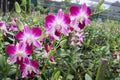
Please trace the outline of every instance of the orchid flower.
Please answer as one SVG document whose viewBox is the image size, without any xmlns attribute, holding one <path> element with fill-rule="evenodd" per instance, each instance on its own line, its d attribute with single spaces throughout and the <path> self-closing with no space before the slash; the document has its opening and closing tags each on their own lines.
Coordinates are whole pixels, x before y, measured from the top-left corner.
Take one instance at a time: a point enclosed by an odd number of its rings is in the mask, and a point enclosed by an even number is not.
<svg viewBox="0 0 120 80">
<path fill-rule="evenodd" d="M 30 46 L 32 44 L 36 47 L 40 49 L 42 48 L 42 45 L 39 40 L 38 40 L 42 33 L 42 30 L 38 27 L 36 27 L 36 26 L 31 29 L 26 25 L 25 24 L 24 29 L 23 31 L 19 31 L 16 35 L 16 37 L 17 39 L 29 44 Z"/>
<path fill-rule="evenodd" d="M 72 6 L 70 9 L 71 22 L 71 26 L 77 31 L 79 31 L 85 27 L 83 26 L 89 25 L 90 24 L 90 20 L 88 19 L 91 13 L 91 11 L 89 7 L 87 7 L 85 3 L 84 3 L 81 8 L 81 9 L 77 6 Z"/>
<path fill-rule="evenodd" d="M 37 69 L 39 65 L 37 61 L 33 60 L 29 60 L 27 58 L 23 64 L 20 64 L 20 69 L 22 72 L 22 78 L 26 77 L 27 76 L 30 78 L 32 78 L 34 74 L 34 73 L 39 74 L 40 74 L 40 71 Z"/>
<path fill-rule="evenodd" d="M 83 33 L 79 32 L 76 32 L 74 36 L 72 36 L 70 45 L 72 45 L 72 46 L 76 44 L 80 46 L 82 45 L 84 38 L 84 37 Z"/>
<path fill-rule="evenodd" d="M 18 25 L 16 23 L 17 18 L 13 18 L 10 22 L 10 26 L 9 30 L 15 32 L 13 31 L 18 31 Z"/>
<path fill-rule="evenodd" d="M 34 52 L 33 51 L 31 44 L 30 46 L 26 44 L 22 43 L 24 42 L 19 42 L 21 43 L 17 43 L 16 45 L 9 45 L 6 47 L 6 51 L 9 56 L 10 56 L 10 60 L 9 63 L 12 64 L 16 62 L 18 62 L 18 65 L 21 61 L 22 63 L 27 57 L 28 59 L 28 55 L 30 55 Z"/>
<path fill-rule="evenodd" d="M 70 19 L 68 14 L 63 14 L 65 13 L 61 10 L 63 9 L 61 9 L 59 10 L 57 15 L 51 14 L 47 15 L 45 19 L 45 24 L 46 34 L 49 36 L 53 36 L 50 38 L 53 38 L 57 40 L 59 40 L 59 36 L 62 34 L 66 35 L 67 37 L 69 33 L 68 28 L 70 23 Z"/>
<path fill-rule="evenodd" d="M 44 57 L 47 57 L 47 59 L 49 55 L 49 51 L 54 47 L 51 45 L 50 46 L 47 44 L 44 45 L 46 51 L 45 52 Z M 53 62 L 55 61 L 53 55 L 50 55 L 50 61 Z"/>
<path fill-rule="evenodd" d="M 4 35 L 6 36 L 7 29 L 6 24 L 5 22 L 0 22 L 0 29 L 4 31 Z"/>
</svg>

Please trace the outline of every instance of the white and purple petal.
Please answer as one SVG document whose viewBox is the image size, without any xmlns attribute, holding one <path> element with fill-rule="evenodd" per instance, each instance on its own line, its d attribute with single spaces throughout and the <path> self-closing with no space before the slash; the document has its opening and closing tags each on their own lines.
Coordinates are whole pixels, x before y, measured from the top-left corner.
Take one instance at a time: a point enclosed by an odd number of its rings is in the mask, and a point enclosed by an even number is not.
<svg viewBox="0 0 120 80">
<path fill-rule="evenodd" d="M 17 59 L 16 56 L 12 56 L 11 58 L 10 56 L 10 59 L 8 63 L 11 64 L 15 63 Z"/>
<path fill-rule="evenodd" d="M 28 74 L 28 72 L 26 70 L 22 72 L 22 78 L 25 78 Z"/>
<path fill-rule="evenodd" d="M 45 21 L 45 28 L 48 29 L 52 27 L 51 24 L 55 21 L 56 17 L 54 14 L 48 14 L 50 15 L 46 16 Z"/>
<path fill-rule="evenodd" d="M 42 30 L 38 27 L 33 27 L 32 30 L 32 36 L 33 34 L 35 38 L 39 38 L 41 36 L 42 32 Z"/>
<path fill-rule="evenodd" d="M 36 74 L 40 74 L 40 71 L 38 69 L 34 69 L 34 71 Z"/>
<path fill-rule="evenodd" d="M 63 19 L 64 17 L 64 11 L 63 13 L 62 9 L 59 9 L 57 16 L 57 19 Z"/>
<path fill-rule="evenodd" d="M 69 23 L 70 25 L 70 15 L 68 14 L 64 14 L 64 23 L 68 25 Z"/>
<path fill-rule="evenodd" d="M 16 46 L 10 45 L 9 44 L 6 48 L 6 51 L 8 55 L 13 56 L 15 55 L 16 51 Z"/>
<path fill-rule="evenodd" d="M 32 45 L 28 45 L 26 42 L 26 46 L 25 51 L 27 55 L 31 55 L 33 52 L 33 45 L 31 44 Z"/>
<path fill-rule="evenodd" d="M 86 3 L 84 3 L 81 8 L 81 12 L 87 12 L 87 8 Z"/>
<path fill-rule="evenodd" d="M 87 8 L 87 16 L 90 16 L 91 12 L 91 10 L 88 6 Z"/>
<path fill-rule="evenodd" d="M 42 44 L 39 42 L 41 41 L 35 40 L 33 43 L 35 47 L 39 48 L 37 49 L 42 49 Z"/>
<path fill-rule="evenodd" d="M 71 16 L 77 16 L 80 12 L 80 8 L 77 6 L 74 6 L 70 7 L 70 12 Z"/>
<path fill-rule="evenodd" d="M 30 63 L 32 67 L 33 66 L 35 68 L 37 68 L 39 65 L 37 61 L 33 60 L 32 59 Z"/>
<path fill-rule="evenodd" d="M 23 40 L 24 36 L 24 33 L 21 31 L 20 31 L 16 34 L 16 38 L 20 40 Z"/>
<path fill-rule="evenodd" d="M 85 25 L 90 25 L 90 20 L 89 19 L 85 19 Z"/>
<path fill-rule="evenodd" d="M 26 45 L 24 42 L 21 42 L 16 44 L 17 48 L 19 51 L 23 51 L 25 49 Z"/>
<path fill-rule="evenodd" d="M 28 25 L 24 25 L 24 34 L 30 34 L 31 32 L 31 31 Z"/>
</svg>

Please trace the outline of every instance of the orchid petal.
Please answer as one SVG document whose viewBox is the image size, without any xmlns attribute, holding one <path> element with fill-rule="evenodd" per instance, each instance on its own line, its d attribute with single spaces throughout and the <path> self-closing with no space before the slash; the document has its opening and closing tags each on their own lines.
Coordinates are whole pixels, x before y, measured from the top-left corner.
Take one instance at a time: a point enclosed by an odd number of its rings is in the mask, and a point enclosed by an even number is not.
<svg viewBox="0 0 120 80">
<path fill-rule="evenodd" d="M 34 68 L 37 68 L 39 65 L 37 61 L 33 60 L 32 59 L 31 64 Z"/>
<path fill-rule="evenodd" d="M 55 32 L 55 29 L 52 27 L 46 30 L 48 31 L 45 33 L 50 34 Z"/>
<path fill-rule="evenodd" d="M 33 33 L 34 37 L 39 38 L 41 35 L 42 34 L 42 30 L 38 27 L 33 27 L 32 30 L 32 35 Z"/>
<path fill-rule="evenodd" d="M 56 36 L 60 36 L 61 33 L 57 30 L 56 29 L 55 34 Z"/>
<path fill-rule="evenodd" d="M 22 76 L 22 78 L 25 78 L 28 74 L 28 72 L 27 71 L 23 71 Z"/>
<path fill-rule="evenodd" d="M 72 21 L 72 25 L 71 26 L 75 29 L 73 30 L 80 31 L 80 27 L 79 29 L 78 24 L 76 24 L 76 19 Z"/>
<path fill-rule="evenodd" d="M 16 52 L 16 47 L 11 45 L 8 45 L 6 48 L 6 53 L 7 51 L 8 55 L 13 56 L 14 56 L 14 55 Z"/>
<path fill-rule="evenodd" d="M 45 28 L 48 29 L 52 26 L 49 25 L 54 22 L 55 18 L 56 18 L 54 14 L 48 14 L 50 15 L 46 16 L 45 21 Z"/>
<path fill-rule="evenodd" d="M 89 19 L 85 19 L 85 25 L 89 25 L 90 24 L 90 20 Z"/>
<path fill-rule="evenodd" d="M 23 71 L 26 69 L 26 65 L 24 64 L 20 64 L 20 70 Z"/>
<path fill-rule="evenodd" d="M 87 8 L 87 16 L 90 16 L 91 12 L 91 10 L 88 6 Z"/>
<path fill-rule="evenodd" d="M 59 19 L 63 19 L 64 17 L 64 13 L 61 8 L 58 12 L 57 17 Z"/>
<path fill-rule="evenodd" d="M 25 25 L 24 28 L 24 33 L 29 34 L 31 33 L 31 31 L 28 25 Z"/>
<path fill-rule="evenodd" d="M 54 37 L 53 36 L 49 36 L 49 38 L 52 42 L 54 39 Z"/>
<path fill-rule="evenodd" d="M 28 76 L 30 78 L 34 77 L 33 76 L 33 72 L 30 73 L 29 71 Z"/>
<path fill-rule="evenodd" d="M 70 12 L 71 16 L 77 16 L 80 12 L 80 8 L 77 6 L 74 6 L 70 7 Z"/>
<path fill-rule="evenodd" d="M 81 22 L 83 23 L 79 23 L 79 25 L 78 25 L 80 29 L 84 29 L 85 25 L 85 21 Z"/>
<path fill-rule="evenodd" d="M 81 8 L 81 12 L 86 12 L 87 10 L 87 8 L 86 3 L 84 3 Z"/>
<path fill-rule="evenodd" d="M 10 58 L 9 63 L 10 64 L 12 64 L 16 62 L 16 56 L 14 56 Z"/>
<path fill-rule="evenodd" d="M 16 38 L 20 40 L 22 40 L 24 36 L 24 33 L 21 31 L 20 31 L 16 34 Z"/>
<path fill-rule="evenodd" d="M 42 43 L 41 45 L 40 41 L 35 40 L 33 43 L 35 47 L 40 48 L 38 49 L 42 49 Z"/>
<path fill-rule="evenodd" d="M 66 24 L 70 24 L 70 16 L 67 14 L 65 14 L 64 17 L 64 23 Z"/>
<path fill-rule="evenodd" d="M 0 27 L 3 27 L 5 24 L 5 22 L 0 22 Z"/>
<path fill-rule="evenodd" d="M 34 69 L 34 71 L 36 74 L 40 74 L 40 71 L 38 69 Z"/>
<path fill-rule="evenodd" d="M 33 45 L 32 44 L 30 45 L 27 44 L 25 50 L 25 51 L 27 55 L 31 55 L 33 52 Z"/>
<path fill-rule="evenodd" d="M 25 49 L 26 45 L 24 42 L 19 42 L 21 43 L 17 43 L 18 50 L 23 51 Z"/>
<path fill-rule="evenodd" d="M 16 63 L 19 64 L 23 64 L 23 62 L 24 58 L 22 57 L 17 57 Z"/>
<path fill-rule="evenodd" d="M 59 40 L 59 36 L 56 36 L 55 34 L 53 35 L 54 39 Z"/>
<path fill-rule="evenodd" d="M 25 59 L 24 57 L 24 63 L 26 64 L 30 64 L 30 60 L 27 56 Z"/>
<path fill-rule="evenodd" d="M 69 30 L 66 28 L 62 28 L 63 35 L 64 33 L 67 37 L 69 33 Z"/>
</svg>

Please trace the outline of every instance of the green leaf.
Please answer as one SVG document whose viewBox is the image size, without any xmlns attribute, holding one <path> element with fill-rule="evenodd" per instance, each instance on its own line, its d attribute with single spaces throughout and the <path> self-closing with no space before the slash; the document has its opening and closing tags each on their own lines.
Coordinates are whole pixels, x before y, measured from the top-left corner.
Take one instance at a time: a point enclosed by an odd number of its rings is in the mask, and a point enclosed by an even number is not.
<svg viewBox="0 0 120 80">
<path fill-rule="evenodd" d="M 91 76 L 90 76 L 87 74 L 85 74 L 85 80 L 92 80 Z"/>
<path fill-rule="evenodd" d="M 25 7 L 26 3 L 27 5 L 26 0 L 22 0 L 22 3 Z"/>
<path fill-rule="evenodd" d="M 53 72 L 51 80 L 58 80 L 60 76 L 60 71 L 57 69 Z"/>
<path fill-rule="evenodd" d="M 15 11 L 18 13 L 22 12 L 21 11 L 20 4 L 19 6 L 18 2 L 15 2 Z"/>
<path fill-rule="evenodd" d="M 37 12 L 34 17 L 33 20 L 34 23 L 38 22 L 40 17 L 40 12 Z"/>
<path fill-rule="evenodd" d="M 18 20 L 16 23 L 18 24 L 18 28 L 19 30 L 23 30 L 24 28 L 24 27 L 22 22 Z"/>
<path fill-rule="evenodd" d="M 67 76 L 67 80 L 73 80 L 74 76 L 72 74 L 68 74 Z"/>
<path fill-rule="evenodd" d="M 102 59 L 98 67 L 97 73 L 96 76 L 96 80 L 104 80 L 105 78 L 105 71 L 106 67 L 108 64 L 108 60 L 106 59 Z"/>
<path fill-rule="evenodd" d="M 4 63 L 4 55 L 3 57 L 0 53 L 0 66 L 2 67 Z"/>
<path fill-rule="evenodd" d="M 1 80 L 11 80 L 13 79 L 9 78 L 4 79 L 4 78 Z"/>
<path fill-rule="evenodd" d="M 99 0 L 99 1 L 96 7 L 99 9 L 100 9 L 100 8 L 104 2 L 104 0 Z"/>
<path fill-rule="evenodd" d="M 67 39 L 65 39 L 60 42 L 60 46 L 63 47 L 67 41 Z"/>
</svg>

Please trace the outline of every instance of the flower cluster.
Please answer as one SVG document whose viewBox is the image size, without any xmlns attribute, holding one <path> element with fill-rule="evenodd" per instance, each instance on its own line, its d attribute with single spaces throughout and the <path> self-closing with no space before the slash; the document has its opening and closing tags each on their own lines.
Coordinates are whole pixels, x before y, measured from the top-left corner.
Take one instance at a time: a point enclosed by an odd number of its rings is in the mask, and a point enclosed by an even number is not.
<svg viewBox="0 0 120 80">
<path fill-rule="evenodd" d="M 42 31 L 39 27 L 35 26 L 31 29 L 26 25 L 25 25 L 23 30 L 18 32 L 17 34 L 16 32 L 16 39 L 20 40 L 18 41 L 20 42 L 13 45 L 9 45 L 6 47 L 6 51 L 10 57 L 9 63 L 12 64 L 16 62 L 18 64 L 19 64 L 22 71 L 22 78 L 26 77 L 28 75 L 30 77 L 32 77 L 34 73 L 39 74 L 40 74 L 40 71 L 37 69 L 39 64 L 36 62 L 38 61 L 32 60 L 28 57 L 33 54 L 33 52 L 34 48 L 38 48 L 41 49 L 42 47 L 41 43 L 39 42 L 41 41 L 36 40 L 41 36 L 42 32 Z"/>
<path fill-rule="evenodd" d="M 15 39 L 16 43 L 15 44 L 11 44 L 6 47 L 6 51 L 9 56 L 10 56 L 9 63 L 12 64 L 16 63 L 19 65 L 20 69 L 22 72 L 22 78 L 27 77 L 25 76 L 32 77 L 36 72 L 36 74 L 40 74 L 39 67 L 39 63 L 31 57 L 34 53 L 35 55 L 34 51 L 36 48 L 40 50 L 45 49 L 45 52 L 44 57 L 50 58 L 48 59 L 52 62 L 56 61 L 54 59 L 53 53 L 51 56 L 50 52 L 51 52 L 50 50 L 54 49 L 53 45 L 51 44 L 50 46 L 48 43 L 44 44 L 42 40 L 41 42 L 39 38 L 40 38 L 43 32 L 41 28 L 38 26 L 34 26 L 31 28 L 26 24 L 25 24 L 23 29 L 21 30 L 18 29 L 18 26 L 16 22 L 17 18 L 10 20 L 10 25 L 7 27 L 5 22 L 0 22 L 0 27 L 4 32 L 5 36 L 8 30 L 9 31 L 13 31 L 11 32 L 15 33 Z M 85 26 L 89 25 L 90 24 L 90 20 L 88 19 L 91 13 L 90 8 L 85 5 L 87 4 L 83 4 L 81 8 L 78 7 L 80 6 L 74 6 L 70 7 L 70 12 L 69 14 L 65 14 L 62 10 L 62 9 L 59 10 L 57 15 L 53 14 L 48 14 L 45 18 L 44 28 L 45 30 L 46 36 L 43 37 L 51 40 L 49 41 L 59 41 L 61 35 L 68 36 L 71 34 L 72 34 L 70 42 L 70 45 L 74 45 L 76 44 L 80 46 L 81 46 L 83 42 L 84 36 L 82 32 Z M 7 29 L 8 28 L 10 29 Z"/>
<path fill-rule="evenodd" d="M 56 39 L 54 40 L 59 40 L 60 35 L 63 34 L 67 36 L 70 34 L 68 33 L 71 33 L 75 31 L 78 37 L 79 36 L 80 36 L 78 40 L 79 40 L 77 44 L 80 45 L 81 45 L 82 41 L 83 43 L 83 39 L 81 39 L 81 37 L 84 38 L 84 37 L 80 35 L 83 35 L 81 31 L 85 28 L 84 27 L 90 24 L 90 20 L 88 19 L 91 13 L 91 11 L 89 7 L 87 7 L 85 3 L 84 3 L 80 9 L 78 6 L 74 6 L 70 7 L 70 13 L 68 14 L 64 14 L 64 13 L 61 9 L 59 10 L 57 15 L 53 14 L 50 14 L 46 16 L 45 21 L 45 28 L 47 36 L 49 36 L 49 37 L 51 40 Z M 72 39 L 72 43 L 73 45 L 73 41 Z M 74 38 L 74 35 L 73 36 Z M 75 38 L 76 40 L 76 37 Z"/>
</svg>

